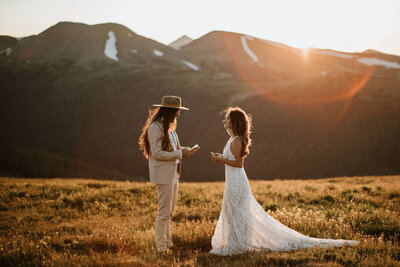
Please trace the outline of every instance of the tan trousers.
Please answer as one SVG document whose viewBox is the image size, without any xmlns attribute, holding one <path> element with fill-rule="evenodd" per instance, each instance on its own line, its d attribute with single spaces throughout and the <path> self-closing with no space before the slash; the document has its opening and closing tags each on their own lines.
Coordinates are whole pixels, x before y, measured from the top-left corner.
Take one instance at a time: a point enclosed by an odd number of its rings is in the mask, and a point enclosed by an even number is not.
<svg viewBox="0 0 400 267">
<path fill-rule="evenodd" d="M 155 225 L 155 239 L 157 250 L 158 252 L 162 252 L 173 246 L 171 238 L 171 219 L 175 210 L 176 206 L 179 184 L 178 182 L 174 184 L 157 184 L 156 186 L 158 193 L 158 212 Z"/>
</svg>

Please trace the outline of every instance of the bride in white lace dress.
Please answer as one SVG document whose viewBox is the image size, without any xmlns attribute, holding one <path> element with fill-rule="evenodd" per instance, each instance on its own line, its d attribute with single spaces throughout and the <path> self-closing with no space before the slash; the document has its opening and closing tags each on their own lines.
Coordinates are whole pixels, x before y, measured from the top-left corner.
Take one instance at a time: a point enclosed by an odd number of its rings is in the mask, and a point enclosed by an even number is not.
<svg viewBox="0 0 400 267">
<path fill-rule="evenodd" d="M 216 162 L 225 164 L 225 187 L 222 208 L 212 240 L 212 249 L 210 253 L 218 255 L 229 255 L 259 250 L 284 251 L 302 248 L 317 247 L 326 247 L 346 245 L 357 245 L 359 241 L 336 239 L 322 239 L 310 237 L 304 235 L 287 227 L 267 214 L 253 196 L 251 190 L 246 173 L 243 167 L 244 159 L 249 153 L 251 125 L 251 116 L 236 106 L 235 108 L 228 108 L 225 112 L 225 116 L 224 125 L 231 137 L 226 144 L 222 154 L 211 152 L 211 159 Z"/>
</svg>

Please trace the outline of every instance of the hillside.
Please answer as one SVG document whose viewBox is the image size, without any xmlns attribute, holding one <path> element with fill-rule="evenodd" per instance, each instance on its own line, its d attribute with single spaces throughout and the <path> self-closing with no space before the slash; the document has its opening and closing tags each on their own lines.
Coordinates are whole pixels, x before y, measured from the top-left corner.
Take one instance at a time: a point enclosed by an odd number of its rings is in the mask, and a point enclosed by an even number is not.
<svg viewBox="0 0 400 267">
<path fill-rule="evenodd" d="M 193 41 L 177 50 L 136 34 L 122 25 L 114 24 L 90 25 L 62 22 L 35 36 L 19 39 L 4 36 L 0 38 L 0 122 L 2 126 L 0 133 L 0 171 L 8 175 L 30 177 L 82 177 L 147 180 L 148 166 L 137 146 L 137 140 L 151 104 L 160 103 L 162 95 L 179 95 L 190 111 L 182 113 L 179 119 L 178 133 L 182 144 L 190 146 L 198 143 L 201 149 L 196 155 L 184 161 L 182 181 L 223 180 L 223 167 L 210 161 L 209 152 L 222 150 L 228 137 L 221 123 L 220 111 L 231 104 L 240 106 L 253 115 L 254 128 L 252 136 L 254 143 L 245 164 L 248 176 L 255 179 L 292 178 L 314 178 L 340 176 L 399 174 L 400 167 L 400 57 L 372 51 L 353 53 L 317 49 L 301 50 L 286 45 L 236 33 L 215 31 Z"/>
</svg>

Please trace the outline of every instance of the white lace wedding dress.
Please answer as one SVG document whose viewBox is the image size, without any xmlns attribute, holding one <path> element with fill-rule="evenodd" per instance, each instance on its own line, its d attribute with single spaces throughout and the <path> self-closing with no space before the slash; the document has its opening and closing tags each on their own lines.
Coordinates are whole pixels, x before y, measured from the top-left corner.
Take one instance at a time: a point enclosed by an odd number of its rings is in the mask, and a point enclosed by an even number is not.
<svg viewBox="0 0 400 267">
<path fill-rule="evenodd" d="M 322 239 L 309 237 L 304 235 L 289 228 L 276 220 L 266 213 L 253 196 L 250 187 L 244 168 L 236 168 L 225 164 L 225 187 L 222 208 L 212 240 L 212 249 L 210 253 L 223 256 L 259 250 L 284 251 L 301 248 L 318 247 L 326 247 L 346 245 L 357 245 L 359 241 L 336 239 Z M 235 160 L 230 148 L 233 136 L 228 141 L 224 149 L 223 155 L 230 160 Z"/>
</svg>

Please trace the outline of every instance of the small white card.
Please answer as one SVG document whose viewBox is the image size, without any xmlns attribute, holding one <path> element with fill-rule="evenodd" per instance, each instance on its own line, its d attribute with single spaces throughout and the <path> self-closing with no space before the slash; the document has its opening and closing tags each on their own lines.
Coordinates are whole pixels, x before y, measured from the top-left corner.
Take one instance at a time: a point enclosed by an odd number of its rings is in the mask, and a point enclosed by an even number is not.
<svg viewBox="0 0 400 267">
<path fill-rule="evenodd" d="M 192 150 L 198 150 L 200 148 L 198 144 L 194 145 L 191 149 Z"/>
</svg>

